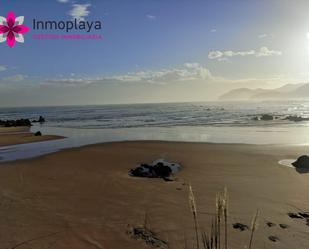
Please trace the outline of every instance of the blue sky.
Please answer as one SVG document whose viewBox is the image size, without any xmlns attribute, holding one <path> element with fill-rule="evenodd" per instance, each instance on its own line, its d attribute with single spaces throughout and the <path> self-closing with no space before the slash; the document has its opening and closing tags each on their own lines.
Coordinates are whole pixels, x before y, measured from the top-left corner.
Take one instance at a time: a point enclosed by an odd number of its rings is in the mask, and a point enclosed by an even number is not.
<svg viewBox="0 0 309 249">
<path fill-rule="evenodd" d="M 8 11 L 13 10 L 16 16 L 25 16 L 25 23 L 31 30 L 25 35 L 25 44 L 17 44 L 12 48 L 7 47 L 5 43 L 0 44 L 1 53 L 0 66 L 0 105 L 46 105 L 69 104 L 93 104 L 137 102 L 204 101 L 213 100 L 223 92 L 236 87 L 275 87 L 288 83 L 306 82 L 309 78 L 307 71 L 309 41 L 306 36 L 309 31 L 309 19 L 306 12 L 309 6 L 308 1 L 268 0 L 120 0 L 48 0 L 44 1 L 34 0 L 0 0 L 0 15 L 5 17 Z M 32 29 L 32 19 L 41 20 L 71 20 L 74 13 L 87 21 L 100 20 L 103 24 L 102 30 L 92 32 L 103 36 L 103 40 L 47 40 L 39 41 L 32 38 L 33 34 L 43 33 Z M 79 30 L 71 33 L 84 33 Z M 45 33 L 58 33 L 53 31 Z M 19 98 L 23 100 L 12 101 Z"/>
</svg>

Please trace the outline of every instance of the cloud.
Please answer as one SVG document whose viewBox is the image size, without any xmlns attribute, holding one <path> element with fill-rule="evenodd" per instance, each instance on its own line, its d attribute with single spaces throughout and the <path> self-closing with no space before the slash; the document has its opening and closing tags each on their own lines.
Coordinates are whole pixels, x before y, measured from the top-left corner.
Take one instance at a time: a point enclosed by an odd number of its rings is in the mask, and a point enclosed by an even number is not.
<svg viewBox="0 0 309 249">
<path fill-rule="evenodd" d="M 209 31 L 213 33 L 216 32 L 218 31 L 215 29 L 212 29 Z"/>
<path fill-rule="evenodd" d="M 274 56 L 278 56 L 282 55 L 282 52 L 280 51 L 270 50 L 266 47 L 262 47 L 258 53 L 255 55 L 258 57 L 263 57 Z"/>
<path fill-rule="evenodd" d="M 86 16 L 87 17 L 90 13 L 91 12 L 87 9 L 92 5 L 90 4 L 73 4 L 72 6 L 73 8 L 69 11 L 69 15 L 74 19 L 74 18 L 80 21 L 84 21 Z"/>
<path fill-rule="evenodd" d="M 2 78 L 3 81 L 7 81 L 18 82 L 22 81 L 27 78 L 27 75 L 18 74 L 16 75 L 9 76 Z"/>
<path fill-rule="evenodd" d="M 261 39 L 268 38 L 266 37 L 273 38 L 274 36 L 274 34 L 267 34 L 266 33 L 258 35 L 258 38 Z"/>
<path fill-rule="evenodd" d="M 282 52 L 281 51 L 271 50 L 264 46 L 265 47 L 261 47 L 260 50 L 256 51 L 257 50 L 239 51 L 230 51 L 232 50 L 224 51 L 218 51 L 220 50 L 214 51 L 210 51 L 208 55 L 208 58 L 212 60 L 216 59 L 219 61 L 225 61 L 229 58 L 237 56 L 245 57 L 246 56 L 263 57 L 278 56 L 282 55 Z"/>
<path fill-rule="evenodd" d="M 151 20 L 156 20 L 156 16 L 150 14 L 146 14 L 146 18 L 147 18 Z"/>
<path fill-rule="evenodd" d="M 57 0 L 57 2 L 64 3 L 68 3 L 70 1 L 68 0 Z"/>
<path fill-rule="evenodd" d="M 47 86 L 45 85 L 62 86 L 70 87 L 81 86 L 86 86 L 90 84 L 94 83 L 98 80 L 87 78 L 75 78 L 72 77 L 68 78 L 64 78 L 48 79 L 40 85 Z"/>
<path fill-rule="evenodd" d="M 7 67 L 3 65 L 0 65 L 0 72 L 8 70 L 7 69 Z"/>
<path fill-rule="evenodd" d="M 257 36 L 259 37 L 258 38 L 262 39 L 267 37 L 269 35 L 267 34 L 261 34 Z"/>
<path fill-rule="evenodd" d="M 130 73 L 122 75 L 118 75 L 106 78 L 123 82 L 138 82 L 157 83 L 161 84 L 164 83 L 181 82 L 199 80 L 204 79 L 208 79 L 213 78 L 209 70 L 198 63 L 185 63 L 183 66 L 169 69 L 165 69 L 154 71 L 153 70 L 134 72 L 136 73 Z"/>
<path fill-rule="evenodd" d="M 47 79 L 42 85 L 67 86 L 87 86 L 95 84 L 114 83 L 140 83 L 159 84 L 163 84 L 192 81 L 199 80 L 213 79 L 213 77 L 209 70 L 198 63 L 186 63 L 179 67 L 172 68 L 168 69 L 154 70 L 147 70 L 143 71 L 131 72 L 130 73 L 92 78 L 88 77 L 87 78 L 70 76 L 69 78 L 62 77 L 54 79 Z"/>
</svg>

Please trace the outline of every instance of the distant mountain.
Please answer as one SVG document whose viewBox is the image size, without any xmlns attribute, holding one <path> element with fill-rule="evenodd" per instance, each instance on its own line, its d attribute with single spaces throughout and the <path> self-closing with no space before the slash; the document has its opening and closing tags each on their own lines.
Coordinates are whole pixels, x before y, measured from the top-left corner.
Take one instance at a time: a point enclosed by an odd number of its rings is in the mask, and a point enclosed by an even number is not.
<svg viewBox="0 0 309 249">
<path fill-rule="evenodd" d="M 220 96 L 218 100 L 225 101 L 236 101 L 259 100 L 288 100 L 305 99 L 309 99 L 309 83 L 304 84 L 288 84 L 276 89 L 255 89 L 241 88 L 232 90 Z"/>
</svg>

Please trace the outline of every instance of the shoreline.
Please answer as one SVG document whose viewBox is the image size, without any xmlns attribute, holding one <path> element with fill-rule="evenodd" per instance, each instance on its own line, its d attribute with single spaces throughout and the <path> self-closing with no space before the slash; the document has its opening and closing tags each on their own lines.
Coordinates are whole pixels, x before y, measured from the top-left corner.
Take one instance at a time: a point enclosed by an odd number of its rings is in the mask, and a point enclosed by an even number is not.
<svg viewBox="0 0 309 249">
<path fill-rule="evenodd" d="M 30 132 L 30 128 L 26 127 L 14 127 L 6 128 L 0 127 L 0 148 L 5 149 L 7 154 L 7 148 L 10 148 L 12 145 L 11 153 L 20 153 L 16 149 L 20 146 L 27 146 L 25 147 L 20 147 L 22 152 L 26 147 L 29 151 L 34 150 L 38 150 L 43 147 L 44 152 L 42 153 L 34 154 L 33 156 L 19 157 L 12 159 L 5 160 L 1 162 L 1 156 L 0 159 L 0 164 L 23 160 L 29 160 L 56 153 L 58 152 L 74 150 L 86 148 L 94 146 L 123 143 L 146 143 L 189 144 L 187 145 L 194 144 L 206 145 L 221 146 L 240 146 L 278 148 L 293 148 L 297 150 L 298 148 L 309 147 L 309 144 L 262 144 L 258 143 L 256 144 L 239 142 L 241 143 L 229 143 L 200 141 L 158 140 L 129 140 L 109 141 L 103 142 L 97 141 L 92 143 L 86 144 L 68 146 L 67 143 L 62 149 L 61 145 L 58 149 L 57 146 L 58 141 L 66 143 L 64 139 L 68 140 L 68 137 L 59 135 L 43 135 L 38 137 L 34 136 L 35 131 Z M 51 142 L 56 144 L 49 146 L 49 143 L 39 143 L 41 142 Z M 4 141 L 1 141 L 6 136 L 6 144 L 3 145 Z M 51 150 L 47 149 L 50 147 L 54 148 Z M 282 160 L 287 158 L 283 158 Z"/>
<path fill-rule="evenodd" d="M 38 142 L 55 140 L 59 139 L 63 139 L 65 137 L 54 135 L 47 135 L 35 136 L 34 133 L 30 132 L 30 127 L 0 127 L 0 148 L 3 147 L 15 145 L 33 143 Z"/>
</svg>

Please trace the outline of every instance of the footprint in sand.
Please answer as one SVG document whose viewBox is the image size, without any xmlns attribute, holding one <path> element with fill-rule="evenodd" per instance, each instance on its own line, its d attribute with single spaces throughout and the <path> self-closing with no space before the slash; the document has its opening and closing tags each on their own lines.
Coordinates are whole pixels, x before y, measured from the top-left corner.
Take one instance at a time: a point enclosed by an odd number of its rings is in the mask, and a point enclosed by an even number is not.
<svg viewBox="0 0 309 249">
<path fill-rule="evenodd" d="M 278 242 L 279 240 L 280 239 L 276 236 L 269 236 L 268 239 L 273 242 Z"/>
<path fill-rule="evenodd" d="M 280 228 L 285 229 L 289 228 L 289 226 L 285 224 L 279 224 Z"/>
<path fill-rule="evenodd" d="M 266 224 L 268 227 L 272 227 L 276 226 L 276 224 L 271 222 L 266 222 Z"/>
</svg>

